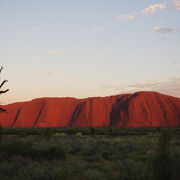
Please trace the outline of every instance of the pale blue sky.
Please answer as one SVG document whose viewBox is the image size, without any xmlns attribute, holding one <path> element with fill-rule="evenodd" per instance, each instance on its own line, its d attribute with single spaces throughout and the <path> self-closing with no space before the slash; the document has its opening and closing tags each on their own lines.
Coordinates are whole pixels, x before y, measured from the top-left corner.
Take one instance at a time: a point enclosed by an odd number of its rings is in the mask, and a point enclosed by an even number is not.
<svg viewBox="0 0 180 180">
<path fill-rule="evenodd" d="M 68 96 L 82 98 L 92 96 L 104 96 L 136 91 L 149 90 L 153 90 L 180 97 L 180 0 L 173 1 L 153 0 L 31 0 L 27 1 L 23 0 L 0 0 L 0 62 L 5 68 L 1 79 L 7 78 L 9 82 L 6 87 L 10 88 L 10 92 L 1 97 L 1 102 L 6 103 L 29 100 L 39 97 L 61 97 Z"/>
</svg>

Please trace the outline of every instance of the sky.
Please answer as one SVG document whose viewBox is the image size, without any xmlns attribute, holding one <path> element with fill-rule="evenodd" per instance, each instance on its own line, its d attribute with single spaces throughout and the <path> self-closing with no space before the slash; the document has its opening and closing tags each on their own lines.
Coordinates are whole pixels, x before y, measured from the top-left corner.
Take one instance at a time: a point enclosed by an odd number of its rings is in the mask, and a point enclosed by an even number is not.
<svg viewBox="0 0 180 180">
<path fill-rule="evenodd" d="M 11 90 L 8 93 L 1 95 L 0 100 L 1 104 L 6 104 L 21 101 L 25 101 L 42 97 L 72 97 L 81 98 L 97 96 L 106 96 L 139 91 L 157 91 L 164 94 L 180 97 L 180 0 L 31 0 L 27 1 L 23 0 L 0 0 L 0 64 L 5 68 L 1 74 L 1 81 L 8 78 L 8 83 L 2 88 Z"/>
</svg>

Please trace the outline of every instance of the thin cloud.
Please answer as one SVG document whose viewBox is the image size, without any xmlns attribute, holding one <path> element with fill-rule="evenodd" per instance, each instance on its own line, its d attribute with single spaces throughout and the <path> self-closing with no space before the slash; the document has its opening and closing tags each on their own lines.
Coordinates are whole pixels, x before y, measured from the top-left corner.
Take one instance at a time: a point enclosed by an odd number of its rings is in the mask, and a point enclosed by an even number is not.
<svg viewBox="0 0 180 180">
<path fill-rule="evenodd" d="M 165 94 L 171 95 L 173 96 L 180 97 L 180 78 L 170 78 L 166 81 L 160 82 L 155 82 L 139 83 L 133 84 L 128 86 L 129 88 L 133 88 L 134 91 L 143 91 L 141 90 L 155 91 Z"/>
<path fill-rule="evenodd" d="M 176 10 L 180 10 L 180 0 L 174 0 L 173 2 L 173 6 Z"/>
<path fill-rule="evenodd" d="M 32 30 L 37 31 L 41 29 L 41 26 L 32 26 Z"/>
<path fill-rule="evenodd" d="M 150 30 L 157 33 L 170 33 L 175 32 L 175 30 L 169 27 L 161 27 L 155 26 L 157 27 L 154 27 Z"/>
<path fill-rule="evenodd" d="M 151 5 L 141 11 L 139 11 L 143 14 L 153 14 L 158 10 L 164 10 L 166 8 L 166 4 L 164 3 L 160 4 L 157 4 Z"/>
<path fill-rule="evenodd" d="M 152 82 L 148 83 L 138 83 L 130 85 L 127 87 L 136 88 L 144 88 L 142 89 L 147 88 L 154 88 L 160 85 L 160 83 L 158 82 Z"/>
<path fill-rule="evenodd" d="M 46 71 L 42 73 L 45 75 L 50 75 L 54 73 L 54 71 L 52 69 L 51 71 Z"/>
<path fill-rule="evenodd" d="M 128 85 L 122 86 L 116 85 L 118 86 L 110 85 L 103 85 L 101 88 L 101 92 L 103 92 L 108 95 L 111 94 L 123 94 L 136 92 L 141 91 L 154 91 L 159 92 L 163 94 L 172 95 L 170 96 L 180 97 L 180 79 L 179 77 L 177 78 L 170 78 L 165 81 L 150 81 L 143 83 L 136 83 Z"/>
<path fill-rule="evenodd" d="M 62 27 L 62 24 L 57 24 L 58 29 L 59 28 Z"/>
<path fill-rule="evenodd" d="M 105 84 L 100 87 L 100 91 L 105 95 L 114 94 L 119 94 L 128 93 L 130 92 L 126 90 L 128 89 L 124 86 L 112 85 Z"/>
<path fill-rule="evenodd" d="M 102 33 L 103 29 L 99 26 L 95 27 L 94 26 L 91 30 L 92 32 L 96 32 L 101 31 Z"/>
<path fill-rule="evenodd" d="M 40 57 L 38 56 L 32 56 L 31 58 L 35 60 L 36 60 Z"/>
<path fill-rule="evenodd" d="M 172 95 L 178 97 L 180 97 L 180 78 L 169 78 L 169 81 L 162 83 L 158 90 L 159 91 L 166 94 Z"/>
<path fill-rule="evenodd" d="M 60 51 L 58 50 L 51 50 L 47 52 L 50 54 L 60 54 Z"/>
<path fill-rule="evenodd" d="M 115 90 L 115 91 L 120 89 L 118 86 L 105 84 L 101 86 L 101 89 L 102 91 Z"/>
<path fill-rule="evenodd" d="M 132 14 L 123 14 L 117 17 L 116 20 L 116 21 L 120 22 L 121 21 L 126 22 L 126 21 L 134 19 L 136 17 L 136 13 Z"/>
<path fill-rule="evenodd" d="M 174 42 L 178 40 L 176 39 L 175 39 L 167 37 L 160 37 L 159 40 L 164 41 L 168 41 L 166 42 L 170 41 L 168 42 Z"/>
</svg>

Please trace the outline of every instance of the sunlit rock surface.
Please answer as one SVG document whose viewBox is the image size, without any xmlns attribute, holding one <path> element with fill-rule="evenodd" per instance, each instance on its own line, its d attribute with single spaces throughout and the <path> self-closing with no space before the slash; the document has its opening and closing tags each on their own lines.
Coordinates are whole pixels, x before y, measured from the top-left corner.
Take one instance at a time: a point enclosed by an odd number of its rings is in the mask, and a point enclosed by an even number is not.
<svg viewBox="0 0 180 180">
<path fill-rule="evenodd" d="M 164 95 L 156 92 L 139 92 L 132 94 L 124 94 L 115 96 L 103 97 L 96 97 L 83 99 L 67 98 L 41 98 L 26 102 L 15 103 L 4 106 L 1 107 L 7 109 L 7 113 L 0 113 L 0 122 L 2 126 L 7 127 L 55 127 L 70 126 L 74 127 L 91 126 L 106 126 L 129 127 L 157 126 L 180 126 L 180 98 L 176 98 L 171 96 Z"/>
</svg>

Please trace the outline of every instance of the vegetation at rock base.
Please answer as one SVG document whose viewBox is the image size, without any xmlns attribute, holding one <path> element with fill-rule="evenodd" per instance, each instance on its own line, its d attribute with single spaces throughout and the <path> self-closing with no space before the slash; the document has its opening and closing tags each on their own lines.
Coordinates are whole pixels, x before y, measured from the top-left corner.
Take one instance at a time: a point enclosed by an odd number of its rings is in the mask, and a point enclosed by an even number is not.
<svg viewBox="0 0 180 180">
<path fill-rule="evenodd" d="M 75 180 L 100 180 L 133 180 L 159 180 L 163 179 L 174 180 L 180 179 L 179 165 L 180 157 L 180 128 L 113 128 L 115 127 L 107 128 L 99 128 L 93 127 L 94 131 L 93 136 L 90 128 L 21 128 L 15 129 L 3 128 L 2 135 L 2 140 L 0 144 L 0 179 L 10 180 L 19 179 L 20 176 L 22 180 L 30 179 L 47 180 L 59 179 L 62 180 L 70 179 Z"/>
</svg>

